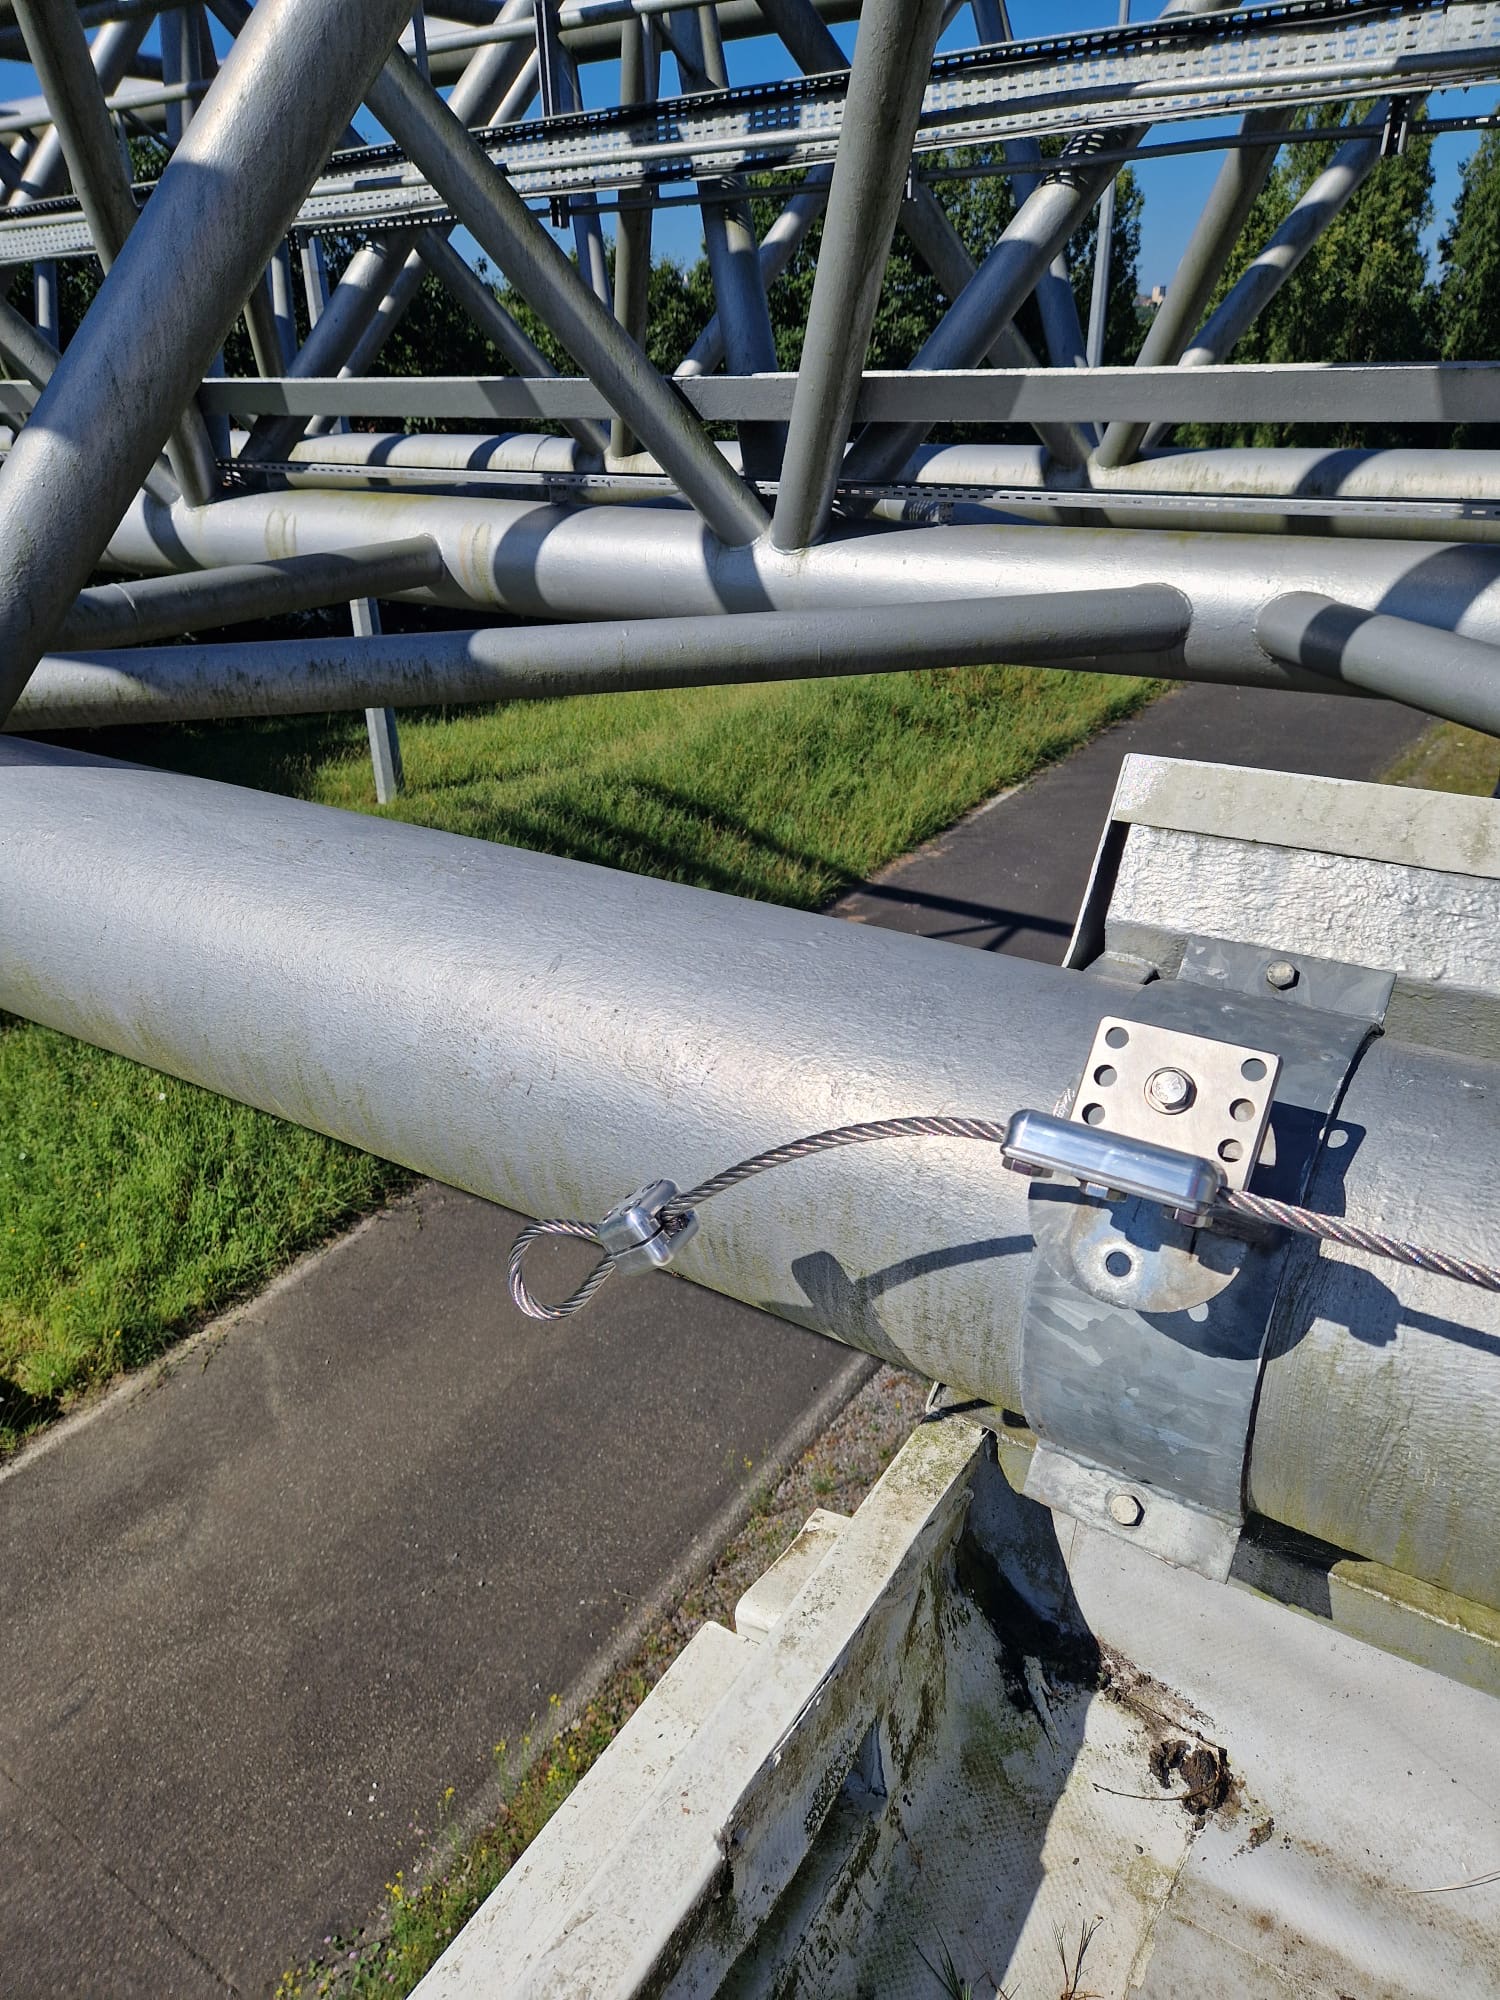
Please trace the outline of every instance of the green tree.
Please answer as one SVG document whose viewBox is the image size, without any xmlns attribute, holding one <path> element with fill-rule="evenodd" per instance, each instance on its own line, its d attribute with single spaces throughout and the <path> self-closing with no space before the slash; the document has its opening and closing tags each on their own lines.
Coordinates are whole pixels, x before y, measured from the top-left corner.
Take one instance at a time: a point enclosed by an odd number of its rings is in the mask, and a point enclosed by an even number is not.
<svg viewBox="0 0 1500 2000">
<path fill-rule="evenodd" d="M 1439 244 L 1440 273 L 1434 296 L 1434 317 L 1442 360 L 1500 360 L 1500 132 L 1486 131 L 1464 167 L 1452 215 Z M 1463 446 L 1492 449 L 1500 447 L 1500 425 L 1459 426 L 1452 441 Z"/>
</svg>

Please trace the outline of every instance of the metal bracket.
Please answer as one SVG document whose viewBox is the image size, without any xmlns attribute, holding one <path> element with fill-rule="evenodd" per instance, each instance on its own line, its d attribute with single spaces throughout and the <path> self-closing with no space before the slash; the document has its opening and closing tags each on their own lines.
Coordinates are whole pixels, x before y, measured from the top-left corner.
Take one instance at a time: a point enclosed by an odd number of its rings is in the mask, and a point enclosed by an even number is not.
<svg viewBox="0 0 1500 2000">
<path fill-rule="evenodd" d="M 1023 1488 L 1025 1496 L 1120 1538 L 1139 1542 L 1159 1558 L 1222 1582 L 1228 1579 L 1238 1544 L 1240 1521 L 1192 1506 L 1173 1495 L 1140 1479 L 1131 1480 L 1086 1464 L 1042 1443 L 1032 1453 Z"/>
<path fill-rule="evenodd" d="M 1100 1021 L 1071 1113 L 1074 1121 L 1218 1164 L 1228 1186 L 1243 1190 L 1259 1155 L 1282 1062 L 1275 1053 L 1111 1015 Z"/>
<path fill-rule="evenodd" d="M 1179 978 L 1156 980 L 1131 993 L 1105 987 L 1114 1011 L 1102 1017 L 1066 1117 L 1021 1126 L 1017 1161 L 1089 1178 L 1087 1188 L 1038 1178 L 1028 1204 L 1036 1246 L 1022 1321 L 1021 1406 L 1040 1443 L 1026 1490 L 1034 1497 L 1178 1564 L 1224 1577 L 1244 1519 L 1243 1479 L 1263 1350 L 1288 1262 L 1300 1252 L 1283 1237 L 1259 1238 L 1201 1226 L 1204 1208 L 1187 1200 L 1169 1209 L 1166 1197 L 1206 1162 L 1281 1199 L 1299 1200 L 1351 1067 L 1375 1026 L 1366 1004 L 1382 989 L 1362 968 L 1348 969 L 1349 1014 L 1295 1002 L 1265 981 L 1276 956 L 1260 948 L 1192 951 Z M 1116 1163 L 1089 1170 L 1082 1153 L 1090 1143 L 1115 1148 Z M 1318 998 L 1340 990 L 1325 965 Z M 1221 1151 L 1244 1132 L 1238 1159 Z M 1264 1063 L 1264 1076 L 1244 1076 L 1246 1063 Z"/>
</svg>

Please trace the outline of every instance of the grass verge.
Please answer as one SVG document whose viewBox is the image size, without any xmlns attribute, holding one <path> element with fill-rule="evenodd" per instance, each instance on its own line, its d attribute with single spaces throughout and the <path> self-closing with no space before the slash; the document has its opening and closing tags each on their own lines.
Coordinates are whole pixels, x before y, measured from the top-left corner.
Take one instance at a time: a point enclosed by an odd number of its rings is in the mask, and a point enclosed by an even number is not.
<svg viewBox="0 0 1500 2000">
<path fill-rule="evenodd" d="M 385 1904 L 368 1929 L 355 1939 L 326 1939 L 324 1956 L 283 1971 L 275 2000 L 386 2000 L 409 1992 L 577 1785 L 699 1627 L 708 1620 L 731 1626 L 736 1600 L 788 1546 L 816 1506 L 851 1513 L 885 1468 L 921 1414 L 926 1385 L 896 1370 L 882 1368 L 774 1489 L 763 1497 L 705 1577 L 649 1636 L 637 1654 L 564 1725 L 538 1728 L 518 1746 L 497 1745 L 495 1754 L 518 1765 L 499 1814 L 470 1840 L 438 1838 L 419 1875 L 400 1874 L 387 1886 Z"/>
<path fill-rule="evenodd" d="M 407 790 L 390 817 L 811 909 L 1150 697 L 1151 683 L 1021 669 L 974 670 L 594 698 L 403 717 Z M 123 1367 L 137 1365 L 408 1182 L 399 1169 L 26 1023 L 0 1021 L 0 1451 Z M 107 753 L 360 810 L 374 810 L 363 723 L 359 716 L 101 734 L 82 741 Z"/>
</svg>

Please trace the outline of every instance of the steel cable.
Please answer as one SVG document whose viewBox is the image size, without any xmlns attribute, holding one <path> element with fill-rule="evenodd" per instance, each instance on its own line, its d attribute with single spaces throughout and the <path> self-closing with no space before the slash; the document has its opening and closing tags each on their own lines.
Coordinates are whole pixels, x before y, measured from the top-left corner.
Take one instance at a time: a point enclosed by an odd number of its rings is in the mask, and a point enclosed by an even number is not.
<svg viewBox="0 0 1500 2000">
<path fill-rule="evenodd" d="M 1411 1244 L 1385 1234 L 1360 1227 L 1342 1218 L 1302 1208 L 1245 1192 L 1229 1191 L 1220 1196 L 1220 1205 L 1231 1212 L 1282 1227 L 1299 1234 L 1336 1244 L 1491 1291 L 1500 1292 L 1500 1269 Z"/>
<path fill-rule="evenodd" d="M 915 1115 L 834 1127 L 752 1155 L 667 1202 L 660 1211 L 661 1224 L 669 1233 L 703 1203 L 773 1168 L 843 1147 L 897 1138 L 944 1137 L 1004 1145 L 1008 1125 L 991 1119 L 936 1115 Z M 1246 1193 L 1228 1190 L 1220 1194 L 1216 1211 L 1268 1224 L 1499 1293 L 1500 1269 L 1419 1246 L 1352 1224 L 1344 1219 Z M 551 1321 L 569 1317 L 589 1302 L 616 1268 L 608 1253 L 571 1296 L 554 1306 L 535 1299 L 524 1282 L 522 1264 L 527 1247 L 542 1235 L 561 1235 L 600 1244 L 596 1227 L 573 1220 L 542 1220 L 526 1226 L 517 1237 L 509 1259 L 509 1289 L 516 1306 L 529 1317 Z"/>
</svg>

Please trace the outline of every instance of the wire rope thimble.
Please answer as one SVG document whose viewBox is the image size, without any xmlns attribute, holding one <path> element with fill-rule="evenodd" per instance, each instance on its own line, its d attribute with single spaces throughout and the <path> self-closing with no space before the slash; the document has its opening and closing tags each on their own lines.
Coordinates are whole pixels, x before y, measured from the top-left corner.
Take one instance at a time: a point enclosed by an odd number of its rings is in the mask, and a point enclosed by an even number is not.
<svg viewBox="0 0 1500 2000">
<path fill-rule="evenodd" d="M 612 1268 L 625 1276 L 666 1266 L 699 1229 L 698 1216 L 693 1210 L 667 1212 L 680 1193 L 676 1184 L 667 1179 L 649 1182 L 611 1210 L 596 1227 L 595 1235 Z"/>
</svg>

